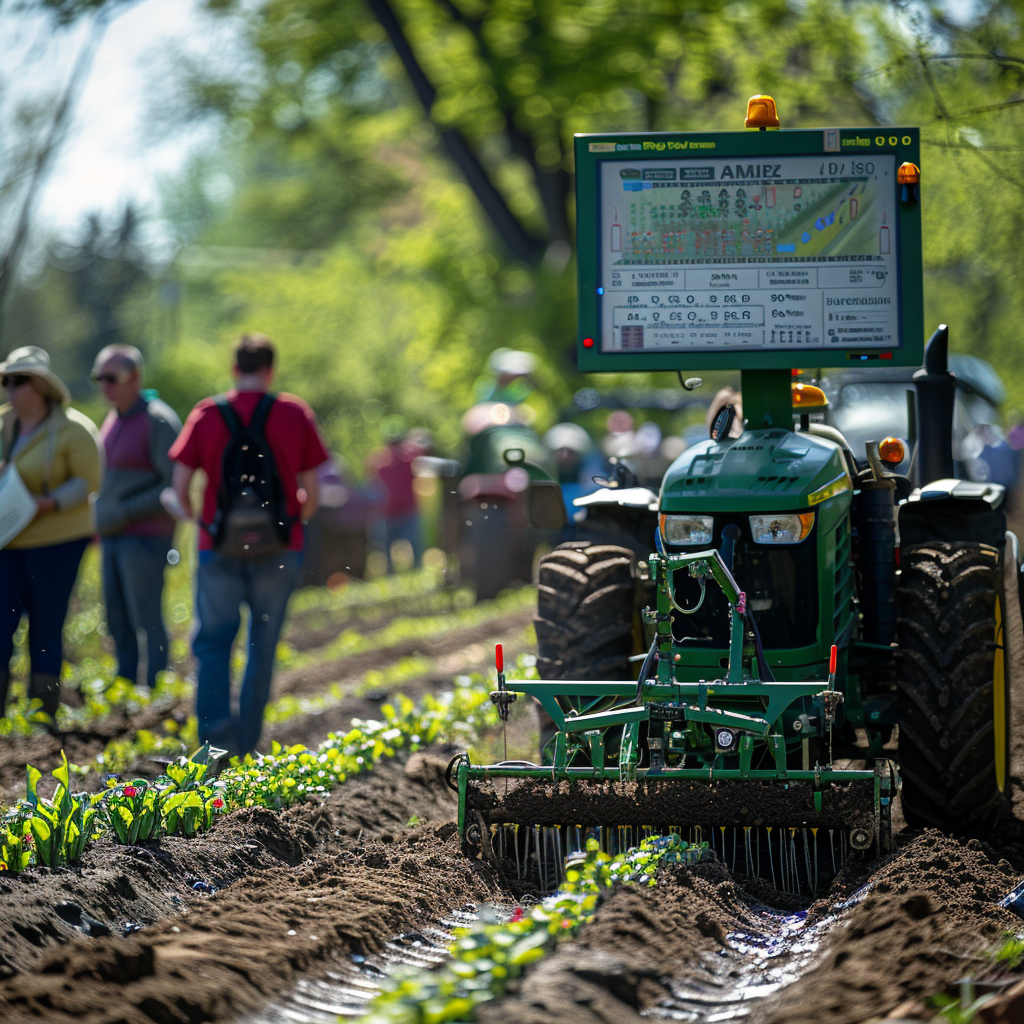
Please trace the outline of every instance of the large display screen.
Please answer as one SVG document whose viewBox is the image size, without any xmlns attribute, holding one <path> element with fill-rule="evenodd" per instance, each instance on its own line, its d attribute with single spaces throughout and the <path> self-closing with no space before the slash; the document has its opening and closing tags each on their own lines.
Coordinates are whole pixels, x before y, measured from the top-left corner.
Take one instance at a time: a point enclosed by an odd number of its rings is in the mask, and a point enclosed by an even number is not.
<svg viewBox="0 0 1024 1024">
<path fill-rule="evenodd" d="M 757 163 L 732 159 L 607 161 L 600 168 L 602 350 L 606 351 L 815 349 L 833 347 L 895 348 L 899 343 L 899 277 L 896 259 L 896 157 L 881 154 L 857 159 L 784 155 Z"/>
<path fill-rule="evenodd" d="M 881 362 L 894 366 L 919 364 L 924 336 L 919 184 L 898 181 L 900 167 L 915 168 L 919 161 L 919 132 L 911 128 L 695 133 L 650 133 L 576 136 L 579 309 L 578 363 L 582 370 L 757 369 Z"/>
</svg>

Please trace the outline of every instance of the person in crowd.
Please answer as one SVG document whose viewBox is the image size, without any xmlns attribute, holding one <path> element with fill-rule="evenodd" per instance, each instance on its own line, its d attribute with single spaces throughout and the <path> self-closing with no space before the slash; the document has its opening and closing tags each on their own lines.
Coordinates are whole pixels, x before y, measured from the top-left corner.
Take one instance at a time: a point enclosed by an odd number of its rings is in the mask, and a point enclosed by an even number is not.
<svg viewBox="0 0 1024 1024">
<path fill-rule="evenodd" d="M 414 566 L 420 566 L 423 548 L 421 523 L 414 483 L 413 461 L 429 449 L 430 441 L 423 431 L 406 432 L 404 420 L 396 416 L 384 421 L 385 445 L 371 454 L 367 461 L 367 472 L 377 481 L 382 500 L 381 514 L 378 521 L 377 542 L 382 547 L 387 559 L 388 572 L 393 572 L 392 546 L 396 541 L 405 540 L 411 545 Z"/>
<path fill-rule="evenodd" d="M 234 350 L 235 388 L 224 395 L 201 401 L 192 411 L 170 453 L 174 465 L 171 494 L 165 497 L 179 516 L 192 516 L 188 487 L 197 468 L 207 477 L 199 523 L 199 561 L 196 584 L 197 629 L 192 643 L 197 665 L 197 715 L 200 740 L 241 755 L 254 751 L 259 743 L 265 706 L 269 697 L 276 648 L 290 595 L 300 581 L 305 522 L 314 514 L 318 503 L 317 469 L 329 458 L 310 407 L 297 396 L 271 393 L 276 348 L 264 334 L 242 336 Z M 247 658 L 236 715 L 232 711 L 230 667 L 231 647 L 240 626 L 240 607 L 244 602 L 250 611 Z"/>
<path fill-rule="evenodd" d="M 550 428 L 544 435 L 544 444 L 552 454 L 557 471 L 570 527 L 580 510 L 573 505 L 574 500 L 594 492 L 598 487 L 593 478 L 605 472 L 605 463 L 587 431 L 577 423 L 561 422 Z"/>
<path fill-rule="evenodd" d="M 49 356 L 42 348 L 27 346 L 13 350 L 0 366 L 0 379 L 9 403 L 0 408 L 0 473 L 16 472 L 36 505 L 35 517 L 0 550 L 0 715 L 5 713 L 15 633 L 24 612 L 29 616 L 28 642 L 30 658 L 29 697 L 40 700 L 52 723 L 60 701 L 60 675 L 63 657 L 62 630 L 79 565 L 93 531 L 89 499 L 100 487 L 102 460 L 96 428 L 87 417 L 70 407 L 71 397 L 66 384 L 51 370 Z"/>
<path fill-rule="evenodd" d="M 146 637 L 146 683 L 152 688 L 168 662 L 168 639 L 162 613 L 163 579 L 176 523 L 161 505 L 160 493 L 172 484 L 172 466 L 168 453 L 182 426 L 177 414 L 165 403 L 142 392 L 144 366 L 141 352 L 131 345 L 110 345 L 101 350 L 94 363 L 92 377 L 111 408 L 100 429 L 106 463 L 102 487 L 94 505 L 96 528 L 101 537 L 103 591 L 109 630 L 116 647 L 118 675 L 137 683 L 139 664 L 139 632 Z"/>
</svg>

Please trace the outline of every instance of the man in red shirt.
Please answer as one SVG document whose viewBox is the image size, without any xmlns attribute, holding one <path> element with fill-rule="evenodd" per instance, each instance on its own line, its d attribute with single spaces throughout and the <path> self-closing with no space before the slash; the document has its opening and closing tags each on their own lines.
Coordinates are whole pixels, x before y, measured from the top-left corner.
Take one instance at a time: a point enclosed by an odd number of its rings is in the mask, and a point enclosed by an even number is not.
<svg viewBox="0 0 1024 1024">
<path fill-rule="evenodd" d="M 241 755 L 255 751 L 262 729 L 263 715 L 270 691 L 275 652 L 290 594 L 300 581 L 304 525 L 318 506 L 317 470 L 329 457 L 319 434 L 313 412 L 300 398 L 283 393 L 275 395 L 262 433 L 270 447 L 283 496 L 285 517 L 291 524 L 280 552 L 256 557 L 231 554 L 217 548 L 224 535 L 213 536 L 211 529 L 217 518 L 223 459 L 233 436 L 216 398 L 202 400 L 191 412 L 169 455 L 175 462 L 172 485 L 181 512 L 192 517 L 188 488 L 196 469 L 203 469 L 206 480 L 200 524 L 196 601 L 198 627 L 192 646 L 197 662 L 197 711 L 199 739 Z M 270 340 L 261 334 L 244 335 L 235 347 L 233 371 L 237 386 L 224 397 L 242 426 L 249 426 L 273 379 L 275 350 Z M 231 708 L 230 652 L 240 624 L 240 606 L 244 602 L 250 609 L 248 656 L 236 715 Z"/>
</svg>

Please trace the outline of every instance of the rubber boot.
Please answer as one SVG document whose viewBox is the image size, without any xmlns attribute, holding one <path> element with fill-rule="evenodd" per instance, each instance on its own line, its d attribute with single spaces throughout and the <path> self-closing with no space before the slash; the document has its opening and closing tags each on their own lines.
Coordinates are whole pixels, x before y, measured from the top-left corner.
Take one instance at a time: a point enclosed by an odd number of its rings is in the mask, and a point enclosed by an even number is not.
<svg viewBox="0 0 1024 1024">
<path fill-rule="evenodd" d="M 47 727 L 51 733 L 56 733 L 56 725 L 55 718 L 60 701 L 60 685 L 59 676 L 50 674 L 32 672 L 29 679 L 28 693 L 29 699 L 40 699 L 42 703 L 42 711 L 49 716 L 51 722 Z"/>
<path fill-rule="evenodd" d="M 6 713 L 6 707 L 8 696 L 10 677 L 9 667 L 5 666 L 0 669 L 0 717 L 4 717 Z"/>
</svg>

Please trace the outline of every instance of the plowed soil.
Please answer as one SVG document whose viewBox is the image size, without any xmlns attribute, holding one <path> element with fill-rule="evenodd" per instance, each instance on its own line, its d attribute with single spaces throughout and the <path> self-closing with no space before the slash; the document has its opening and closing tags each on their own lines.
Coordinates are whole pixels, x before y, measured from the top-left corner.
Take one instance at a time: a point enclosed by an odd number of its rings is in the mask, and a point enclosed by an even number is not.
<svg viewBox="0 0 1024 1024">
<path fill-rule="evenodd" d="M 288 991 L 300 977 L 321 975 L 339 955 L 374 953 L 398 932 L 426 924 L 467 903 L 508 903 L 525 895 L 482 863 L 462 857 L 454 824 L 456 805 L 443 779 L 448 750 L 382 766 L 339 787 L 324 804 L 282 812 L 235 812 L 202 837 L 155 842 L 132 852 L 101 841 L 90 847 L 80 868 L 53 872 L 35 869 L 0 886 L 0 1020 L 136 1024 L 185 1024 L 241 1020 Z M 480 1008 L 477 1020 L 491 1024 L 617 1024 L 654 1018 L 855 1024 L 891 1019 L 928 1020 L 936 1013 L 928 998 L 956 990 L 957 979 L 978 972 L 1009 989 L 1016 968 L 993 968 L 988 952 L 1006 932 L 1024 931 L 1022 920 L 996 903 L 1024 877 L 1024 693 L 1015 699 L 1014 816 L 989 835 L 967 839 L 901 829 L 895 855 L 843 869 L 826 896 L 809 906 L 733 873 L 716 861 L 665 874 L 656 887 L 617 889 L 601 904 L 593 921 L 549 958 L 531 967 L 505 998 Z M 987 1008 L 979 1019 L 994 1024 L 1022 1019 L 1008 995 Z M 330 727 L 321 716 L 297 723 L 290 738 L 315 744 Z M 498 640 L 520 638 L 523 624 L 515 622 Z M 338 715 L 368 713 L 355 702 Z"/>
</svg>

